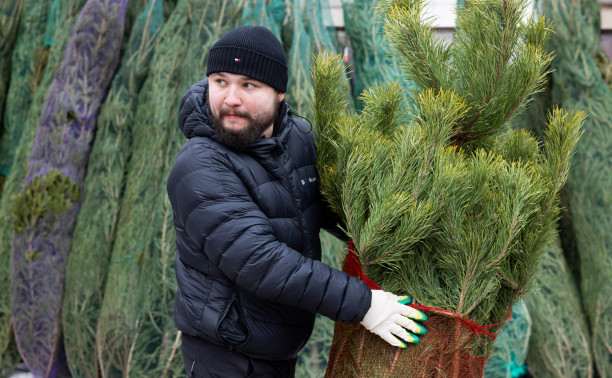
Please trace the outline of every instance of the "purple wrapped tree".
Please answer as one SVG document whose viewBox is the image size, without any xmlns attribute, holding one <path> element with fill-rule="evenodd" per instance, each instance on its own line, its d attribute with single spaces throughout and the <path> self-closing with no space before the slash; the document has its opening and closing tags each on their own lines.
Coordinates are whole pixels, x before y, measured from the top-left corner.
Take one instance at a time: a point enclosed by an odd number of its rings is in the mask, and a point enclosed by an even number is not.
<svg viewBox="0 0 612 378">
<path fill-rule="evenodd" d="M 77 20 L 61 64 L 47 95 L 33 145 L 28 169 L 22 191 L 13 197 L 14 205 L 13 218 L 14 236 L 11 266 L 12 321 L 19 350 L 26 364 L 35 376 L 55 376 L 63 353 L 61 345 L 61 301 L 64 288 L 65 269 L 76 219 L 80 206 L 80 197 L 95 127 L 95 119 L 118 64 L 124 27 L 126 0 L 88 0 Z"/>
</svg>

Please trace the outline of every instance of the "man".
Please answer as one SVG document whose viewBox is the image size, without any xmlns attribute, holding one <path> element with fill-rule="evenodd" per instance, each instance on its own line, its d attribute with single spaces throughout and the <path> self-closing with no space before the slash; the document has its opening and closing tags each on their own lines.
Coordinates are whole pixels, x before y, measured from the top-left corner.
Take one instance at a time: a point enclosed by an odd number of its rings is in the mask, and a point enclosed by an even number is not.
<svg viewBox="0 0 612 378">
<path fill-rule="evenodd" d="M 399 297 L 383 291 L 372 291 L 361 281 L 320 262 L 321 252 L 319 232 L 323 222 L 330 221 L 333 231 L 333 217 L 325 213 L 319 191 L 314 141 L 308 125 L 294 118 L 284 99 L 287 83 L 286 56 L 280 42 L 267 28 L 256 26 L 244 26 L 233 30 L 220 39 L 208 52 L 207 78 L 191 86 L 182 98 L 179 114 L 179 126 L 188 139 L 179 153 L 166 185 L 173 208 L 177 248 L 175 267 L 178 286 L 175 309 L 175 324 L 182 333 L 182 351 L 187 372 L 194 377 L 293 376 L 297 354 L 311 335 L 316 312 L 343 322 L 359 322 L 395 346 L 406 347 L 402 341 L 415 342 L 419 338 L 407 332 L 424 333 L 424 329 L 406 316 L 423 320 L 425 315 L 398 302 Z"/>
</svg>

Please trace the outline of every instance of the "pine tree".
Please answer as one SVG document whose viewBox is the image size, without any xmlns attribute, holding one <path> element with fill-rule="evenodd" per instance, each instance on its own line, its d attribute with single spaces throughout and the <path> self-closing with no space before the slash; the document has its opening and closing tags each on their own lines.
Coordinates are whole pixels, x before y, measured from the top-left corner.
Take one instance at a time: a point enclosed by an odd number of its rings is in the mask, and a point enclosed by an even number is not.
<svg viewBox="0 0 612 378">
<path fill-rule="evenodd" d="M 527 106 L 531 96 L 542 88 L 551 56 L 543 49 L 551 30 L 543 17 L 524 20 L 525 4 L 524 0 L 477 0 L 467 2 L 457 19 L 458 30 L 451 44 L 436 39 L 432 26 L 422 21 L 423 1 L 415 0 L 382 1 L 378 7 L 385 17 L 385 33 L 406 77 L 419 86 L 406 99 L 400 86 L 392 81 L 364 92 L 360 97 L 365 105 L 361 114 L 347 114 L 341 95 L 343 63 L 330 55 L 319 55 L 313 73 L 315 88 L 315 122 L 318 128 L 318 149 L 322 191 L 343 222 L 347 235 L 353 240 L 362 271 L 385 290 L 412 296 L 415 302 L 451 320 L 427 320 L 428 333 L 419 347 L 402 350 L 407 359 L 400 363 L 385 361 L 385 345 L 374 339 L 362 357 L 360 345 L 355 345 L 362 362 L 352 366 L 341 356 L 329 356 L 336 361 L 327 373 L 341 374 L 358 369 L 360 375 L 379 374 L 382 368 L 389 374 L 442 371 L 449 376 L 482 375 L 483 362 L 475 362 L 474 356 L 487 357 L 499 326 L 488 328 L 477 325 L 500 325 L 508 318 L 513 304 L 527 292 L 547 243 L 555 238 L 559 191 L 567 176 L 570 155 L 578 139 L 584 115 L 556 109 L 550 114 L 543 144 L 527 131 L 511 131 L 506 123 Z M 355 335 L 342 341 L 342 328 L 337 324 L 334 345 L 345 354 Z M 415 364 L 426 357 L 436 358 L 435 362 Z M 387 354 L 400 353 L 387 347 Z M 444 353 L 442 343 L 450 344 Z"/>
</svg>

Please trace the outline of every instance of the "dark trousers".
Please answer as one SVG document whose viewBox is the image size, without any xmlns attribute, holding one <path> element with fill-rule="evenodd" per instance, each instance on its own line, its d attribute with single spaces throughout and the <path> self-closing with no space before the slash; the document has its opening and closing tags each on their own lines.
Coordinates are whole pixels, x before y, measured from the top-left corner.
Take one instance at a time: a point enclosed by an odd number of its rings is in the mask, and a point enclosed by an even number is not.
<svg viewBox="0 0 612 378">
<path fill-rule="evenodd" d="M 260 360 L 251 358 L 235 351 L 231 351 L 226 347 L 215 345 L 203 339 L 183 334 L 181 347 L 185 368 L 189 378 L 218 378 L 247 377 L 286 378 L 295 376 L 295 371 L 296 359 L 279 361 Z"/>
</svg>

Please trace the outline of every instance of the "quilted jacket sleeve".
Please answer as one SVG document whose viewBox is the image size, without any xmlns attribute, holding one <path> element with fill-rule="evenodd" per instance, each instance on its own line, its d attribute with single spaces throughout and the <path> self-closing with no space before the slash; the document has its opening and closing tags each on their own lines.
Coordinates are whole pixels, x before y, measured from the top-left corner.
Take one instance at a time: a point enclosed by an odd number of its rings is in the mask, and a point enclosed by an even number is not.
<svg viewBox="0 0 612 378">
<path fill-rule="evenodd" d="M 207 161 L 206 165 L 184 174 L 177 182 L 173 192 L 181 194 L 177 214 L 189 236 L 207 256 L 209 260 L 242 289 L 262 299 L 319 313 L 332 319 L 348 322 L 357 322 L 362 320 L 370 306 L 371 290 L 359 280 L 318 261 L 307 258 L 276 239 L 270 221 L 252 200 L 246 188 L 223 155 L 204 148 L 199 153 L 211 156 L 200 156 L 192 161 Z"/>
</svg>

